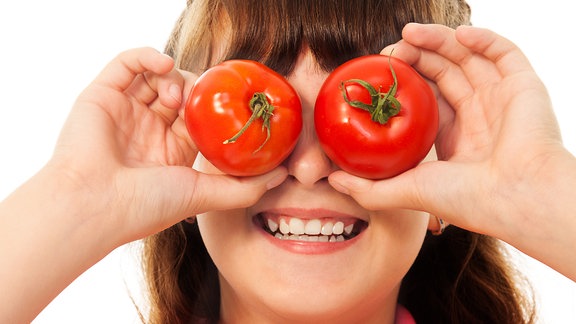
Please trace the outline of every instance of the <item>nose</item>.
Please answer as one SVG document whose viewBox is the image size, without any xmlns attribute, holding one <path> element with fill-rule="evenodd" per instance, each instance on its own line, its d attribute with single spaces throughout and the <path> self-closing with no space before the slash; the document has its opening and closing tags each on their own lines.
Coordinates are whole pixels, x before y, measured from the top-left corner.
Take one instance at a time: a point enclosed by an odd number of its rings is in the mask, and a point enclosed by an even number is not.
<svg viewBox="0 0 576 324">
<path fill-rule="evenodd" d="M 337 169 L 330 159 L 326 156 L 321 147 L 315 130 L 314 121 L 314 105 L 318 92 L 328 73 L 320 70 L 309 50 L 304 50 L 299 57 L 293 72 L 287 79 L 299 94 L 302 105 L 302 109 L 303 125 L 299 140 L 293 152 L 284 163 L 287 168 L 291 178 L 301 185 L 310 189 L 316 184 L 323 181 L 326 182 L 329 175 Z"/>
<path fill-rule="evenodd" d="M 336 169 L 331 160 L 327 157 L 321 147 L 315 130 L 313 114 L 313 109 L 307 109 L 305 108 L 303 112 L 303 128 L 298 142 L 294 150 L 285 162 L 289 175 L 304 187 L 311 188 L 319 182 L 327 180 L 328 176 Z"/>
</svg>

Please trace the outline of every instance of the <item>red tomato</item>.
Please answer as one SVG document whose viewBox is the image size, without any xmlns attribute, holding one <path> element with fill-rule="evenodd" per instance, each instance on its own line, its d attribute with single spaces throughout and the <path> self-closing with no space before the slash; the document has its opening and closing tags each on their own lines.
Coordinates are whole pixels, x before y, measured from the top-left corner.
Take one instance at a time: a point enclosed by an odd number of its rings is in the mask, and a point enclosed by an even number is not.
<svg viewBox="0 0 576 324">
<path fill-rule="evenodd" d="M 282 76 L 260 63 L 246 60 L 230 60 L 210 68 L 199 77 L 191 91 L 185 110 L 185 119 L 188 132 L 200 152 L 215 166 L 224 173 L 237 176 L 248 176 L 266 173 L 276 167 L 291 153 L 297 142 L 302 126 L 302 110 L 298 94 Z"/>
<path fill-rule="evenodd" d="M 321 146 L 329 158 L 342 169 L 352 174 L 366 178 L 379 179 L 392 177 L 416 166 L 426 156 L 434 142 L 438 128 L 438 110 L 435 95 L 427 83 L 410 65 L 396 58 L 380 55 L 369 55 L 351 60 L 336 68 L 327 78 L 320 90 L 315 105 L 315 126 Z M 382 107 L 376 110 L 379 103 Z"/>
</svg>

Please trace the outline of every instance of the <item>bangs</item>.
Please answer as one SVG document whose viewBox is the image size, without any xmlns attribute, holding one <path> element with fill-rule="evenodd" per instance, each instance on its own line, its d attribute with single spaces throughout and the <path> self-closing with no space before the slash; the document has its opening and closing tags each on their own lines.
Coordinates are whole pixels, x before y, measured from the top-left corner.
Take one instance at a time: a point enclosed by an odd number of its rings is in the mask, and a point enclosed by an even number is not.
<svg viewBox="0 0 576 324">
<path fill-rule="evenodd" d="M 424 17 L 415 17 L 414 12 L 422 12 L 422 7 L 415 10 L 403 7 L 403 1 L 289 1 L 266 1 L 252 0 L 247 2 L 239 1 L 230 1 L 226 9 L 230 18 L 232 34 L 230 46 L 224 59 L 249 59 L 259 61 L 283 75 L 290 74 L 303 47 L 309 47 L 318 64 L 323 70 L 330 71 L 352 58 L 364 55 L 378 53 L 386 46 L 401 40 L 401 30 L 406 23 L 415 21 L 431 22 Z M 261 12 L 270 13 L 262 16 Z"/>
<path fill-rule="evenodd" d="M 195 0 L 188 6 L 196 11 L 187 10 L 183 15 L 184 24 L 177 26 L 175 33 L 180 39 L 169 44 L 167 52 L 180 58 L 177 62 L 181 68 L 197 72 L 225 60 L 236 59 L 246 59 L 258 61 L 285 76 L 290 74 L 301 51 L 306 47 L 310 49 L 320 68 L 329 72 L 348 60 L 359 56 L 378 53 L 385 47 L 400 40 L 402 28 L 409 22 L 430 23 L 439 23 L 452 26 L 469 23 L 469 8 L 463 0 L 441 1 L 418 0 L 410 1 L 387 0 L 371 1 L 331 0 Z M 448 22 L 444 17 L 462 17 Z M 461 10 L 460 16 L 454 13 Z M 184 49 L 181 44 L 187 44 Z M 179 51 L 173 47 L 180 47 Z"/>
</svg>

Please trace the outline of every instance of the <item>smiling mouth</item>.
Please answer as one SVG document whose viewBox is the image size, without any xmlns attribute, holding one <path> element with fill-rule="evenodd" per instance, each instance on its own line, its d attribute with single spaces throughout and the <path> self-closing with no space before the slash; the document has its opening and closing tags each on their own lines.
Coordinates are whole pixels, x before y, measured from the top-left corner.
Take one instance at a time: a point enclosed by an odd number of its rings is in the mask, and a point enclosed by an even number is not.
<svg viewBox="0 0 576 324">
<path fill-rule="evenodd" d="M 258 214 L 255 218 L 256 222 L 264 231 L 278 239 L 303 242 L 319 242 L 324 243 L 343 242 L 351 239 L 355 237 L 368 227 L 368 223 L 358 219 L 337 219 L 327 218 L 305 219 L 280 215 L 270 215 Z"/>
</svg>

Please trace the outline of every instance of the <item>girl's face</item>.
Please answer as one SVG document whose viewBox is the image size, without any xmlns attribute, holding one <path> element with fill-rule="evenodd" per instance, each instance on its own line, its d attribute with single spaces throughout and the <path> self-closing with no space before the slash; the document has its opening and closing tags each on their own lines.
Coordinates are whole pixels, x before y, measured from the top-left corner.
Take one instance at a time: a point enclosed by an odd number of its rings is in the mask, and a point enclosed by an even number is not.
<svg viewBox="0 0 576 324">
<path fill-rule="evenodd" d="M 327 177 L 338 168 L 323 154 L 314 130 L 314 103 L 320 87 L 328 74 L 318 68 L 310 54 L 305 52 L 299 57 L 295 70 L 287 79 L 300 95 L 303 107 L 303 130 L 295 150 L 284 163 L 290 174 L 283 184 L 267 193 L 252 208 L 212 212 L 196 216 L 205 245 L 220 272 L 221 296 L 221 315 L 224 322 L 279 322 L 299 319 L 303 322 L 393 322 L 396 299 L 401 281 L 413 262 L 422 245 L 429 221 L 429 215 L 420 212 L 404 210 L 369 211 L 364 209 L 348 196 L 340 193 L 330 186 Z M 198 170 L 214 173 L 219 172 L 200 155 L 195 166 Z"/>
</svg>

